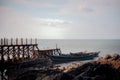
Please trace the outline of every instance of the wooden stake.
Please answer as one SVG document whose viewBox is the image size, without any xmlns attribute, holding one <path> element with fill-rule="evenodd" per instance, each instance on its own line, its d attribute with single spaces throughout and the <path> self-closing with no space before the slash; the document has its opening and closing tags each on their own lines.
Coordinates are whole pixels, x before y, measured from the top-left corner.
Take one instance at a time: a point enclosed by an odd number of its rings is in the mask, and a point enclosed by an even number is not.
<svg viewBox="0 0 120 80">
<path fill-rule="evenodd" d="M 11 38 L 11 45 L 13 45 L 13 38 Z"/>
<path fill-rule="evenodd" d="M 6 45 L 6 39 L 4 37 L 4 45 Z"/>
<path fill-rule="evenodd" d="M 26 44 L 28 44 L 27 37 L 26 39 Z"/>
<path fill-rule="evenodd" d="M 32 39 L 31 37 L 30 44 L 32 44 Z"/>
<path fill-rule="evenodd" d="M 18 45 L 18 38 L 16 38 L 16 45 Z"/>
<path fill-rule="evenodd" d="M 3 45 L 3 39 L 1 37 L 1 45 Z"/>
<path fill-rule="evenodd" d="M 21 45 L 23 45 L 23 38 L 21 38 Z"/>
<path fill-rule="evenodd" d="M 8 39 L 6 39 L 6 45 L 8 45 Z"/>
</svg>

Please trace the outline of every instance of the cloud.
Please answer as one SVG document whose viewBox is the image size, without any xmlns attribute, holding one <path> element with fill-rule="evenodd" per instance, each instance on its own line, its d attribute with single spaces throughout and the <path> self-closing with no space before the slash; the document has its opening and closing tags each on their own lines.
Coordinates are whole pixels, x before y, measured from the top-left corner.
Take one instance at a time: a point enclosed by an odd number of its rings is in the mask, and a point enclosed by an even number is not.
<svg viewBox="0 0 120 80">
<path fill-rule="evenodd" d="M 78 16 L 82 15 L 87 16 L 92 16 L 90 15 L 95 16 L 99 16 L 103 15 L 101 16 L 105 15 L 117 13 L 120 13 L 120 8 L 119 10 L 120 4 L 120 0 L 68 0 L 68 2 L 64 5 L 63 6 L 59 11 L 59 12 L 56 13 L 60 15 L 65 15 Z"/>
<path fill-rule="evenodd" d="M 0 30 L 0 36 L 14 37 L 12 36 L 17 37 L 21 36 L 24 37 L 37 37 L 42 36 L 44 39 L 44 35 L 45 35 L 49 38 L 53 37 L 51 38 L 57 37 L 58 39 L 60 35 L 61 37 L 62 33 L 61 31 L 64 31 L 63 28 L 70 25 L 72 23 L 69 21 L 58 19 L 44 18 L 34 17 L 21 13 L 17 12 L 16 9 L 2 6 L 2 8 L 0 5 L 0 12 L 1 10 L 0 18 L 1 16 L 0 21 L 0 25 L 1 23 Z M 54 35 L 54 32 L 57 34 L 59 35 Z M 58 33 L 56 33 L 57 30 Z M 52 35 L 54 36 L 51 36 Z"/>
<path fill-rule="evenodd" d="M 7 37 L 10 36 L 15 36 L 32 37 L 52 38 L 54 39 L 55 38 L 80 38 L 82 34 L 84 39 L 84 34 L 93 35 L 99 37 L 99 33 L 101 35 L 107 34 L 110 38 L 111 37 L 109 34 L 117 35 L 120 34 L 119 31 L 120 30 L 119 23 L 119 18 L 120 8 L 119 10 L 120 4 L 120 0 L 51 0 L 53 1 L 49 0 L 1 0 L 6 2 L 3 5 L 2 3 L 3 6 L 0 5 L 0 25 L 1 23 L 0 30 L 0 36 L 7 35 Z M 70 27 L 65 27 L 68 26 Z"/>
<path fill-rule="evenodd" d="M 32 7 L 45 8 L 54 8 L 58 5 L 52 3 L 52 1 L 46 0 L 9 0 L 12 2 L 16 4 L 18 4 L 23 5 L 28 7 Z"/>
<path fill-rule="evenodd" d="M 72 15 L 70 16 L 74 15 L 79 16 L 81 14 L 85 14 L 83 13 L 87 14 L 85 13 L 89 14 L 94 11 L 94 9 L 90 7 L 85 4 L 85 0 L 68 0 L 68 2 L 64 5 L 62 7 L 59 11 L 58 13 L 57 11 L 57 14 L 61 15 L 59 14 L 64 15 Z"/>
<path fill-rule="evenodd" d="M 34 9 L 37 8 L 41 8 L 43 11 L 43 13 L 47 11 L 48 13 L 49 11 L 51 15 L 60 15 L 67 16 L 65 15 L 74 16 L 81 16 L 79 15 L 92 16 L 90 15 L 94 16 L 101 15 L 106 15 L 110 13 L 112 14 L 113 13 L 120 13 L 119 4 L 120 6 L 120 0 L 51 0 L 53 1 L 49 0 L 10 0 L 8 1 L 16 4 L 18 4 L 18 6 L 22 6 Z M 47 9 L 51 9 L 52 7 L 52 10 L 45 10 Z"/>
<path fill-rule="evenodd" d="M 39 24 L 48 26 L 51 25 L 49 26 L 53 25 L 57 26 L 58 25 L 64 25 L 73 23 L 70 21 L 68 21 L 60 19 L 45 18 L 34 17 L 27 15 L 24 14 L 16 11 L 16 9 L 7 7 L 2 7 L 4 6 L 0 7 L 1 14 L 0 15 L 1 19 L 0 20 L 3 22 L 7 23 L 11 23 L 15 22 L 16 23 L 20 23 L 24 22 L 26 24 L 31 24 L 33 21 L 33 24 Z"/>
<path fill-rule="evenodd" d="M 36 21 L 43 25 L 52 26 L 50 27 L 54 26 L 52 27 L 56 26 L 60 26 L 65 25 L 73 23 L 72 22 L 64 20 L 56 19 L 44 18 L 36 18 Z"/>
</svg>

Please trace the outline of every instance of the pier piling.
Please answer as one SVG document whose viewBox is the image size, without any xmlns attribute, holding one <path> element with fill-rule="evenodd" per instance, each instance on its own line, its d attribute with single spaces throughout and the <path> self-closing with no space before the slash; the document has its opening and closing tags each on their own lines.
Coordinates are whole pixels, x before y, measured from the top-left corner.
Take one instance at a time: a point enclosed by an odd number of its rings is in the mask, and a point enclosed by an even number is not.
<svg viewBox="0 0 120 80">
<path fill-rule="evenodd" d="M 5 38 L 1 38 L 0 41 L 1 45 L 0 43 L 0 75 L 1 73 L 0 77 L 1 75 L 1 80 L 9 80 L 5 78 L 4 73 L 5 69 L 6 69 L 10 66 L 12 66 L 9 64 L 13 63 L 11 64 L 18 62 L 25 62 L 25 60 L 28 61 L 28 60 L 32 60 L 33 58 L 32 59 L 33 54 L 37 56 L 38 56 L 38 53 L 35 53 L 35 50 L 39 49 L 35 47 L 37 47 L 37 43 L 36 41 L 34 42 L 35 44 L 32 43 L 32 39 L 31 38 L 30 43 L 28 43 L 28 39 L 26 39 L 26 43 L 25 44 L 22 37 L 20 40 L 21 41 L 19 44 L 19 40 L 18 38 L 14 39 L 12 37 L 9 41 L 9 39 Z M 35 56 L 34 58 L 36 58 Z M 10 41 L 10 44 L 9 42 Z"/>
</svg>

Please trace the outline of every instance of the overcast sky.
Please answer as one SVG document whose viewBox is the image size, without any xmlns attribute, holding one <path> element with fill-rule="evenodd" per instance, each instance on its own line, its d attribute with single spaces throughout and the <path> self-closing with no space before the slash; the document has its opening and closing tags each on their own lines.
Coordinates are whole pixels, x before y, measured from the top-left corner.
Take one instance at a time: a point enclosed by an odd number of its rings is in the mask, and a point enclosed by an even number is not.
<svg viewBox="0 0 120 80">
<path fill-rule="evenodd" d="M 5 37 L 12 38 L 10 37 L 17 38 L 15 37 L 31 38 L 50 39 L 120 39 L 120 0 L 0 0 L 0 37 Z"/>
</svg>

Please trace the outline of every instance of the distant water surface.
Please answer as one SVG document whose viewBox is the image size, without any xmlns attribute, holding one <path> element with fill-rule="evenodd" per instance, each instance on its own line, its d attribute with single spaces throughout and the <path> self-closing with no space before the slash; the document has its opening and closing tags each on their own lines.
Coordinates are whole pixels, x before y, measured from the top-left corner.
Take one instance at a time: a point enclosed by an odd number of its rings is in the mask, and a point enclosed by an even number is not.
<svg viewBox="0 0 120 80">
<path fill-rule="evenodd" d="M 89 51 L 87 52 L 101 51 L 100 56 L 102 56 L 106 54 L 111 54 L 116 53 L 120 54 L 120 42 L 119 38 L 118 40 L 88 40 L 90 39 L 84 40 L 78 40 L 80 39 L 76 40 L 72 39 L 74 40 L 69 39 L 71 40 L 67 39 L 68 40 L 64 39 L 40 39 L 38 40 L 39 48 L 41 49 L 52 48 L 56 48 L 56 43 L 57 45 L 57 47 L 62 49 L 61 50 L 61 51 L 66 54 L 71 53 L 69 52 L 74 52 Z"/>
</svg>

